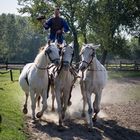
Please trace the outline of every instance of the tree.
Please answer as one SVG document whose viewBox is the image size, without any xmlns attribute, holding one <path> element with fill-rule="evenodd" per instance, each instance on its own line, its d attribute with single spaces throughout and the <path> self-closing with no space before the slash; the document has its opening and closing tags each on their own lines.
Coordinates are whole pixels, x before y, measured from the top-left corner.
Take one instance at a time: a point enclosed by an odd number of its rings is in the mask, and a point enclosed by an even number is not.
<svg viewBox="0 0 140 140">
<path fill-rule="evenodd" d="M 137 9 L 137 6 L 131 2 L 130 3 L 131 6 L 128 6 L 129 1 L 127 0 L 98 0 L 95 5 L 95 9 L 92 14 L 94 19 L 89 22 L 91 31 L 96 33 L 95 38 L 99 42 L 101 43 L 102 49 L 101 47 L 103 54 L 102 52 L 101 63 L 104 64 L 105 64 L 105 62 L 108 52 L 111 53 L 120 53 L 120 50 L 124 47 L 125 43 L 123 43 L 124 45 L 120 44 L 120 43 L 125 41 L 125 39 L 121 37 L 121 35 L 120 34 L 123 28 L 123 26 L 124 24 L 126 28 L 131 22 L 132 27 L 135 27 L 135 25 L 133 22 L 133 21 L 137 16 L 138 19 L 138 15 L 136 11 L 134 12 L 130 12 L 132 7 L 132 9 L 136 9 Z M 131 18 L 135 15 L 133 14 L 136 13 L 135 18 Z M 134 3 L 134 0 L 133 1 Z"/>
<path fill-rule="evenodd" d="M 139 2 L 136 0 L 128 1 L 130 0 L 94 0 L 96 1 L 90 0 L 71 0 L 67 1 L 59 0 L 53 0 L 50 2 L 46 4 L 43 0 L 42 1 L 38 0 L 19 0 L 20 3 L 23 4 L 23 8 L 19 11 L 24 12 L 30 13 L 31 16 L 34 23 L 35 23 L 35 16 L 42 13 L 47 15 L 48 18 L 51 14 L 51 11 L 55 5 L 61 6 L 62 11 L 62 15 L 66 18 L 68 22 L 73 36 L 76 59 L 77 63 L 79 60 L 79 44 L 78 39 L 79 35 L 83 35 L 84 40 L 82 41 L 86 43 L 90 41 L 101 44 L 102 57 L 101 58 L 101 63 L 104 64 L 108 53 L 120 53 L 119 49 L 125 48 L 125 43 L 123 43 L 123 46 L 119 43 L 125 42 L 125 37 L 124 39 L 120 34 L 124 28 L 126 30 L 134 33 L 134 30 L 139 29 L 138 27 L 139 23 Z"/>
<path fill-rule="evenodd" d="M 36 55 L 41 44 L 44 44 L 43 40 L 41 38 L 43 37 L 39 34 L 38 30 L 35 30 L 29 20 L 28 17 L 22 17 L 11 14 L 5 15 L 7 14 L 4 14 L 0 15 L 0 54 L 0 61 L 4 62 L 5 61 L 26 61 L 28 62 L 33 61 Z"/>
</svg>

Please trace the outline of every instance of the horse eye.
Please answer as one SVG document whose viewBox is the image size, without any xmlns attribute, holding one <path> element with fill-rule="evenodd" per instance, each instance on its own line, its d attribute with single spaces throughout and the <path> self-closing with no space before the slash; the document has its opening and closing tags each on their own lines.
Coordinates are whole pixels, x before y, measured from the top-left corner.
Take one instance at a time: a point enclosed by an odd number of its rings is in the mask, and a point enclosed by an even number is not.
<svg viewBox="0 0 140 140">
<path fill-rule="evenodd" d="M 46 54 L 50 54 L 52 51 L 49 49 L 48 48 L 45 52 L 45 54 L 48 53 Z"/>
</svg>

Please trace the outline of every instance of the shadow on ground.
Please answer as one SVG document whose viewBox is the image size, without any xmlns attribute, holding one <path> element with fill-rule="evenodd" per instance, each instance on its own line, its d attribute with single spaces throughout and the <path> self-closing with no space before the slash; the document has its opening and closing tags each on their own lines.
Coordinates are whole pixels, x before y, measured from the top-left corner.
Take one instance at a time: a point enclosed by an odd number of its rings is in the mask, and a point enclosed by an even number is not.
<svg viewBox="0 0 140 140">
<path fill-rule="evenodd" d="M 140 133 L 137 132 L 133 130 L 119 126 L 116 121 L 112 120 L 105 120 L 101 119 L 100 122 L 96 122 L 94 125 L 93 129 L 90 133 L 85 125 L 76 123 L 78 121 L 74 120 L 66 120 L 68 121 L 64 123 L 65 127 L 63 131 L 60 131 L 57 124 L 53 122 L 43 122 L 43 124 L 39 121 L 36 122 L 34 126 L 35 128 L 36 129 L 43 133 L 46 133 L 51 139 L 56 138 L 58 138 L 64 140 L 82 140 L 99 140 L 103 139 L 120 140 L 139 140 L 140 138 Z"/>
</svg>

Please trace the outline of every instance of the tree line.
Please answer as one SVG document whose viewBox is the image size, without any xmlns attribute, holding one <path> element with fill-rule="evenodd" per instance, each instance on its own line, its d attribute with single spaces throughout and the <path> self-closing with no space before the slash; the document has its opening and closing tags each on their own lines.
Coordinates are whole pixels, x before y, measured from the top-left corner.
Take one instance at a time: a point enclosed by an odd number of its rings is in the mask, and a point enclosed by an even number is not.
<svg viewBox="0 0 140 140">
<path fill-rule="evenodd" d="M 37 53 L 40 46 L 43 43 L 42 38 L 43 40 L 42 34 L 38 33 L 40 32 L 34 28 L 28 17 L 24 17 L 18 16 L 11 14 L 3 14 L 1 15 L 0 16 L 0 56 L 0 61 L 3 62 L 25 62 L 29 62 L 33 61 Z"/>
<path fill-rule="evenodd" d="M 66 36 L 67 43 L 68 42 L 74 41 L 75 57 L 75 61 L 79 61 L 79 51 L 82 43 L 87 43 L 102 44 L 98 52 L 100 60 L 104 65 L 106 59 L 116 58 L 139 59 L 140 47 L 140 1 L 136 0 L 74 0 L 70 0 L 66 1 L 62 0 L 18 0 L 19 4 L 23 6 L 19 10 L 20 13 L 27 13 L 31 16 L 27 17 L 23 17 L 12 15 L 0 15 L 0 21 L 1 27 L 2 32 L 0 32 L 2 35 L 0 41 L 0 50 L 2 59 L 19 60 L 33 60 L 36 54 L 38 49 L 45 41 L 45 37 L 47 33 L 43 31 L 42 27 L 35 18 L 39 15 L 45 15 L 47 20 L 51 15 L 52 17 L 54 6 L 60 6 L 61 11 L 61 15 L 67 20 L 71 30 L 70 34 Z M 130 41 L 125 37 L 130 35 L 131 39 Z M 124 33 L 126 35 L 124 38 Z"/>
</svg>

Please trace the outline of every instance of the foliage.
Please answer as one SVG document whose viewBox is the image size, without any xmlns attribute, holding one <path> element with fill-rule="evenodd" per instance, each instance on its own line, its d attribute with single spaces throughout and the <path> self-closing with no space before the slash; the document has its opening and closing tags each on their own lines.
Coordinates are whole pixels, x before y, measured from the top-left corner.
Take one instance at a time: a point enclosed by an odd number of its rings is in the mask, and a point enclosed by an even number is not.
<svg viewBox="0 0 140 140">
<path fill-rule="evenodd" d="M 91 19 L 89 23 L 91 31 L 91 32 L 95 32 L 95 36 L 92 41 L 97 40 L 99 41 L 102 47 L 101 50 L 103 53 L 103 60 L 100 60 L 104 63 L 108 52 L 113 54 L 115 55 L 117 54 L 121 56 L 121 57 L 125 57 L 128 56 L 128 52 L 129 48 L 127 48 L 127 43 L 124 37 L 121 35 L 124 30 L 128 32 L 130 28 L 127 27 L 136 27 L 136 22 L 138 21 L 139 17 L 139 4 L 134 0 L 130 2 L 129 0 L 100 0 L 95 3 L 95 10 L 91 11 L 93 12 L 93 16 L 92 21 Z"/>
<path fill-rule="evenodd" d="M 136 60 L 140 58 L 139 55 L 140 57 L 139 53 L 140 55 L 140 48 L 138 38 L 132 38 L 130 43 L 129 41 L 127 45 L 129 48 L 129 58 L 134 59 Z"/>
<path fill-rule="evenodd" d="M 101 62 L 104 63 L 107 57 L 107 55 L 118 56 L 126 58 L 139 58 L 134 56 L 138 54 L 134 51 L 137 50 L 140 43 L 140 24 L 139 20 L 140 14 L 140 2 L 137 0 L 90 0 L 71 0 L 67 1 L 61 0 L 18 0 L 20 6 L 22 6 L 19 10 L 20 13 L 28 13 L 29 17 L 27 18 L 23 17 L 19 17 L 12 15 L 1 15 L 0 20 L 0 25 L 2 25 L 0 28 L 1 32 L 0 44 L 1 59 L 8 60 L 6 59 L 19 60 L 33 60 L 37 52 L 38 48 L 44 41 L 45 35 L 42 29 L 41 25 L 36 19 L 38 15 L 45 15 L 47 20 L 53 14 L 53 10 L 55 6 L 60 6 L 62 16 L 67 20 L 71 30 L 70 34 L 66 34 L 66 39 L 68 43 L 74 40 L 75 56 L 76 61 L 79 61 L 79 55 L 80 46 L 84 41 L 84 43 L 91 42 L 97 44 L 101 44 L 99 53 L 101 56 Z M 139 44 L 137 45 L 137 42 L 128 43 L 128 40 L 121 35 L 126 33 L 138 38 L 137 40 Z M 128 52 L 132 50 L 133 56 Z M 16 55 L 20 53 L 22 55 Z M 27 58 L 24 58 L 26 54 Z M 136 46 L 138 47 L 132 47 Z"/>
<path fill-rule="evenodd" d="M 0 42 L 0 54 L 1 52 L 0 61 L 6 62 L 4 61 L 28 61 L 26 62 L 33 61 L 33 60 L 35 56 L 38 51 L 38 49 L 43 41 L 41 41 L 41 34 L 36 30 L 35 30 L 30 22 L 29 18 L 25 17 L 16 16 L 12 14 L 7 14 L 9 15 L 3 14 L 0 17 L 0 35 L 1 33 Z"/>
</svg>

